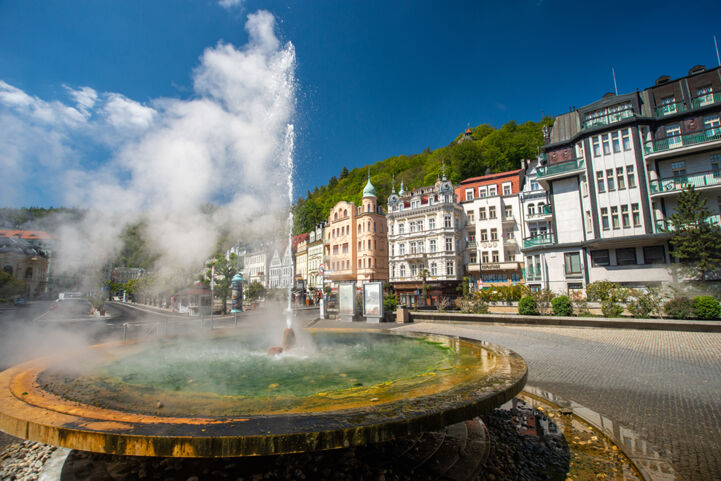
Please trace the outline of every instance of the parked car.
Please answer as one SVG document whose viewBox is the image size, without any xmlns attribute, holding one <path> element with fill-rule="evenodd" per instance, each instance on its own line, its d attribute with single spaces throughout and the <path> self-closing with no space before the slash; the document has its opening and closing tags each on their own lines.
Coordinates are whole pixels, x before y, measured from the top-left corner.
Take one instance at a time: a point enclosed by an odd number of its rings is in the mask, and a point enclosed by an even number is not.
<svg viewBox="0 0 721 481">
<path fill-rule="evenodd" d="M 23 307 L 27 305 L 26 302 L 26 300 L 22 297 L 18 297 L 14 299 L 14 305 L 19 307 Z"/>
</svg>

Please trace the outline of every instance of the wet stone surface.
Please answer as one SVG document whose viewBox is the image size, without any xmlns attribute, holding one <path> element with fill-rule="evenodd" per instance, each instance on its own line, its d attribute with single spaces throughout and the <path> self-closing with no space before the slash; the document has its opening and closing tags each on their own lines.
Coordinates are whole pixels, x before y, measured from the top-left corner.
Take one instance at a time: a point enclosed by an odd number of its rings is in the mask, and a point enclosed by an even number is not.
<svg viewBox="0 0 721 481">
<path fill-rule="evenodd" d="M 143 480 L 182 481 L 221 480 L 246 481 L 275 480 L 318 480 L 391 481 L 395 480 L 492 481 L 612 481 L 639 481 L 621 454 L 604 439 L 596 436 L 593 430 L 550 409 L 535 409 L 518 398 L 509 409 L 498 409 L 480 418 L 449 426 L 445 429 L 387 443 L 359 448 L 270 457 L 201 459 L 123 457 L 72 451 L 61 472 L 61 481 L 120 481 Z M 4 454 L 2 469 L 9 474 L 0 475 L 0 480 L 34 480 L 53 448 L 33 443 L 14 444 Z M 15 475 L 6 469 L 12 465 Z"/>
</svg>

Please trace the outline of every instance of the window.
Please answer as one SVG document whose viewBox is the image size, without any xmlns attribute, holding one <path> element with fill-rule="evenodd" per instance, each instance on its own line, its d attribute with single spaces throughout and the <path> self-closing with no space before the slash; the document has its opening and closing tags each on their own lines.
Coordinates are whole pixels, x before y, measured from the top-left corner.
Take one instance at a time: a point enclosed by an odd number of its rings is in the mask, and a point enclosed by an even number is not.
<svg viewBox="0 0 721 481">
<path fill-rule="evenodd" d="M 621 132 L 622 136 L 622 140 L 623 146 L 624 151 L 627 151 L 631 150 L 630 133 L 630 129 L 626 129 Z"/>
<path fill-rule="evenodd" d="M 617 206 L 613 206 L 612 208 L 611 206 L 611 218 L 613 229 L 615 230 L 620 228 L 619 221 L 618 211 L 618 207 Z"/>
<path fill-rule="evenodd" d="M 721 122 L 718 114 L 710 116 L 704 117 L 704 126 L 705 132 L 707 137 L 712 137 L 721 134 Z"/>
<path fill-rule="evenodd" d="M 495 250 L 490 254 L 492 254 L 491 257 L 493 263 L 498 263 L 499 261 L 499 251 L 495 251 Z"/>
<path fill-rule="evenodd" d="M 616 249 L 616 255 L 617 265 L 633 265 L 637 264 L 636 249 L 632 247 L 633 248 L 628 248 Z"/>
<path fill-rule="evenodd" d="M 30 267 L 28 267 L 25 272 L 25 279 L 32 279 L 33 271 L 34 270 Z"/>
<path fill-rule="evenodd" d="M 621 208 L 621 221 L 623 228 L 629 228 L 630 226 L 629 211 L 628 205 L 622 205 Z"/>
<path fill-rule="evenodd" d="M 418 272 L 417 269 L 417 265 L 415 264 L 413 264 L 409 267 L 411 267 L 411 276 L 413 277 L 417 277 Z"/>
<path fill-rule="evenodd" d="M 607 169 L 606 171 L 606 175 L 607 185 L 608 191 L 614 191 L 615 189 L 615 183 L 613 169 Z"/>
<path fill-rule="evenodd" d="M 698 106 L 702 106 L 707 105 L 713 103 L 713 92 L 712 87 L 709 85 L 697 89 L 697 94 L 696 101 Z"/>
<path fill-rule="evenodd" d="M 513 217 L 513 213 L 512 206 L 509 205 L 504 207 L 504 218 L 507 219 L 512 219 Z"/>
<path fill-rule="evenodd" d="M 602 137 L 603 151 L 604 155 L 608 155 L 611 153 L 610 149 L 609 134 L 607 133 L 602 135 Z"/>
<path fill-rule="evenodd" d="M 598 192 L 600 193 L 605 192 L 605 184 L 603 171 L 597 171 L 597 180 Z"/>
<path fill-rule="evenodd" d="M 588 196 L 588 186 L 587 181 L 585 176 L 581 177 L 581 187 L 583 197 Z"/>
<path fill-rule="evenodd" d="M 432 262 L 430 268 L 431 266 L 430 272 L 431 276 L 437 276 L 437 264 L 434 262 Z"/>
<path fill-rule="evenodd" d="M 681 179 L 686 177 L 686 168 L 685 161 L 678 161 L 671 164 L 672 174 L 675 179 Z"/>
<path fill-rule="evenodd" d="M 474 232 L 470 232 L 468 235 L 468 242 L 472 244 L 476 243 L 475 242 L 475 234 Z"/>
<path fill-rule="evenodd" d="M 592 219 L 591 212 L 587 210 L 585 213 L 586 215 L 586 231 L 590 234 L 593 230 Z"/>
<path fill-rule="evenodd" d="M 473 224 L 474 222 L 474 211 L 467 211 L 466 213 L 467 217 L 467 221 L 469 224 Z"/>
<path fill-rule="evenodd" d="M 445 250 L 448 252 L 453 251 L 453 239 L 451 238 L 446 238 L 445 241 Z"/>
<path fill-rule="evenodd" d="M 486 218 L 486 209 L 485 207 L 481 207 L 480 209 L 479 207 L 479 220 L 485 220 Z"/>
<path fill-rule="evenodd" d="M 531 180 L 530 185 L 532 191 L 535 191 L 540 189 L 540 185 L 537 180 Z"/>
<path fill-rule="evenodd" d="M 398 244 L 399 248 L 399 255 L 404 255 L 405 253 L 405 243 L 400 243 Z"/>
<path fill-rule="evenodd" d="M 489 212 L 489 219 L 495 219 L 496 217 L 496 210 L 495 206 L 489 206 L 488 210 Z"/>
<path fill-rule="evenodd" d="M 398 225 L 398 233 L 400 234 L 404 234 L 404 225 L 405 224 L 401 223 L 399 224 Z"/>
<path fill-rule="evenodd" d="M 474 251 L 469 253 L 469 263 L 473 264 L 477 263 L 477 253 Z"/>
<path fill-rule="evenodd" d="M 400 270 L 400 276 L 398 276 L 402 278 L 406 277 L 406 269 L 405 264 L 401 264 L 400 267 L 399 272 Z"/>
<path fill-rule="evenodd" d="M 488 232 L 486 229 L 482 229 L 480 232 L 480 236 L 481 242 L 487 242 L 488 240 Z"/>
<path fill-rule="evenodd" d="M 682 145 L 681 133 L 680 126 L 678 124 L 666 127 L 666 136 L 669 148 L 677 147 Z"/>
<path fill-rule="evenodd" d="M 625 188 L 625 184 L 624 171 L 623 167 L 618 167 L 617 169 L 616 167 L 616 172 L 617 184 L 618 190 L 624 190 Z"/>
<path fill-rule="evenodd" d="M 482 263 L 486 264 L 489 263 L 489 255 L 487 251 L 483 251 L 482 254 Z"/>
<path fill-rule="evenodd" d="M 644 264 L 665 264 L 665 251 L 664 246 L 649 246 L 643 248 Z"/>
<path fill-rule="evenodd" d="M 599 137 L 595 135 L 592 139 L 592 141 L 594 157 L 600 157 L 600 144 Z"/>
<path fill-rule="evenodd" d="M 528 217 L 535 216 L 535 204 L 529 204 L 528 207 Z"/>
<path fill-rule="evenodd" d="M 635 178 L 634 166 L 632 165 L 626 165 L 626 170 L 627 184 L 629 188 L 633 188 L 636 187 Z"/>
<path fill-rule="evenodd" d="M 446 264 L 446 273 L 449 277 L 450 276 L 454 274 L 454 262 L 452 261 L 448 261 Z"/>
<path fill-rule="evenodd" d="M 612 133 L 612 141 L 613 153 L 617 153 L 621 151 L 620 142 L 620 132 L 617 131 Z"/>
<path fill-rule="evenodd" d="M 641 225 L 639 208 L 639 204 L 637 203 L 633 203 L 632 205 L 631 203 L 632 217 L 634 226 L 638 227 Z"/>
<path fill-rule="evenodd" d="M 713 178 L 717 178 L 721 177 L 721 154 L 714 154 L 709 157 L 712 173 L 713 171 Z"/>
<path fill-rule="evenodd" d="M 661 111 L 662 115 L 666 115 L 674 113 L 677 111 L 676 106 L 675 97 L 671 96 L 661 99 Z"/>
<path fill-rule="evenodd" d="M 431 239 L 429 242 L 429 251 L 432 252 L 436 252 L 436 241 L 435 239 Z"/>
<path fill-rule="evenodd" d="M 484 198 L 487 196 L 487 192 L 486 187 L 479 187 L 478 190 L 479 194 L 479 198 Z"/>
<path fill-rule="evenodd" d="M 512 187 L 511 183 L 504 183 L 502 186 L 503 191 L 503 195 L 511 195 L 512 191 Z"/>
<path fill-rule="evenodd" d="M 490 240 L 493 241 L 497 241 L 498 239 L 497 229 L 496 228 L 492 228 L 491 230 L 490 228 Z"/>
<path fill-rule="evenodd" d="M 430 230 L 435 229 L 435 219 L 436 218 L 432 217 L 430 218 L 429 219 L 429 228 Z"/>
<path fill-rule="evenodd" d="M 575 277 L 581 275 L 581 266 L 580 253 L 576 252 L 570 253 L 564 253 L 565 269 L 565 273 L 567 277 Z"/>
<path fill-rule="evenodd" d="M 604 207 L 602 208 L 601 209 L 601 214 L 602 226 L 603 230 L 609 230 L 609 226 L 608 209 Z"/>
<path fill-rule="evenodd" d="M 447 215 L 445 215 L 444 218 L 444 226 L 445 228 L 449 228 L 452 227 L 452 220 L 451 216 Z"/>
<path fill-rule="evenodd" d="M 496 185 L 492 185 L 488 187 L 488 194 L 489 196 L 493 196 L 497 195 L 497 187 Z"/>
<path fill-rule="evenodd" d="M 593 266 L 606 266 L 610 265 L 609 250 L 600 250 L 590 251 L 591 258 Z"/>
<path fill-rule="evenodd" d="M 470 189 L 466 189 L 465 192 L 466 200 L 473 200 L 474 196 L 474 191 L 471 187 Z"/>
</svg>

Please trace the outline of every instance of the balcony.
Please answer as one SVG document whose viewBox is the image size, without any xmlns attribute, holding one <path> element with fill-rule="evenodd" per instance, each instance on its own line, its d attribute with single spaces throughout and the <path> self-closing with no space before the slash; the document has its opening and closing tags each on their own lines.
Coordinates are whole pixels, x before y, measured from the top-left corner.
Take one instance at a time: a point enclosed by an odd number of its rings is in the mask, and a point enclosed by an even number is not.
<svg viewBox="0 0 721 481">
<path fill-rule="evenodd" d="M 649 191 L 651 196 L 657 195 L 677 193 L 690 186 L 694 186 L 695 189 L 703 189 L 706 187 L 721 186 L 721 170 L 714 170 L 694 174 L 651 181 L 649 185 Z"/>
<path fill-rule="evenodd" d="M 482 272 L 495 271 L 516 271 L 520 269 L 520 265 L 519 262 L 511 261 L 501 262 L 484 263 L 480 265 L 480 269 Z"/>
<path fill-rule="evenodd" d="M 502 219 L 502 223 L 505 224 L 512 224 L 516 223 L 516 221 L 515 217 L 511 215 L 512 216 L 504 216 Z"/>
<path fill-rule="evenodd" d="M 603 126 L 615 123 L 625 119 L 634 117 L 634 111 L 629 109 L 618 112 L 613 113 L 584 121 L 583 124 L 582 129 L 586 129 Z"/>
<path fill-rule="evenodd" d="M 695 109 L 703 107 L 709 105 L 721 103 L 721 92 L 717 92 L 715 93 L 710 93 L 696 97 L 697 98 L 692 99 L 692 108 Z"/>
<path fill-rule="evenodd" d="M 523 239 L 523 248 L 526 249 L 538 246 L 547 245 L 554 243 L 554 237 L 552 233 L 546 233 Z"/>
<path fill-rule="evenodd" d="M 682 135 L 678 135 L 659 140 L 649 141 L 644 144 L 644 153 L 648 155 L 670 151 L 684 147 L 687 147 L 706 144 L 712 142 L 721 140 L 721 127 L 714 127 L 699 131 Z"/>
<path fill-rule="evenodd" d="M 655 117 L 662 117 L 673 114 L 683 112 L 687 110 L 686 104 L 682 101 L 677 101 L 679 102 L 675 102 L 661 105 L 655 109 Z"/>
<path fill-rule="evenodd" d="M 580 158 L 567 161 L 546 165 L 537 169 L 537 176 L 539 179 L 558 176 L 562 174 L 566 174 L 581 170 L 584 168 L 584 160 Z"/>
<path fill-rule="evenodd" d="M 657 233 L 662 232 L 669 232 L 675 230 L 669 219 L 661 219 L 657 220 L 655 225 Z M 717 226 L 721 226 L 721 215 L 716 215 L 709 216 L 705 219 L 706 223 Z"/>
<path fill-rule="evenodd" d="M 542 211 L 542 215 L 546 216 L 551 215 L 552 215 L 552 208 L 550 204 L 546 205 L 544 205 Z"/>
</svg>

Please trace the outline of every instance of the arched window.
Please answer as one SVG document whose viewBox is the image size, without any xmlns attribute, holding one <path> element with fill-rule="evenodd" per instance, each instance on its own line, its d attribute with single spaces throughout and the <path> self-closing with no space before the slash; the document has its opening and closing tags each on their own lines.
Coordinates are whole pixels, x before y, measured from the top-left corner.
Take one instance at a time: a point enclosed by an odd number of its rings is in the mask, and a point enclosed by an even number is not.
<svg viewBox="0 0 721 481">
<path fill-rule="evenodd" d="M 535 205 L 533 204 L 529 204 L 528 207 L 528 215 L 531 216 L 535 215 Z"/>
<path fill-rule="evenodd" d="M 30 267 L 28 267 L 25 272 L 25 279 L 31 279 L 33 274 L 33 269 Z"/>
<path fill-rule="evenodd" d="M 361 268 L 362 266 L 362 261 L 360 258 L 358 261 L 358 268 Z"/>
<path fill-rule="evenodd" d="M 545 205 L 543 202 L 539 202 L 537 205 L 538 213 L 539 215 L 543 213 L 543 209 Z"/>
<path fill-rule="evenodd" d="M 374 220 L 373 225 L 373 232 L 376 232 L 376 223 Z"/>
<path fill-rule="evenodd" d="M 345 210 L 344 211 L 344 217 L 348 217 L 348 213 L 347 209 Z"/>
<path fill-rule="evenodd" d="M 361 233 L 361 224 L 359 224 L 357 229 L 358 233 Z"/>
<path fill-rule="evenodd" d="M 337 211 L 334 215 L 334 220 L 336 220 L 337 222 L 338 218 L 338 214 Z"/>
</svg>

